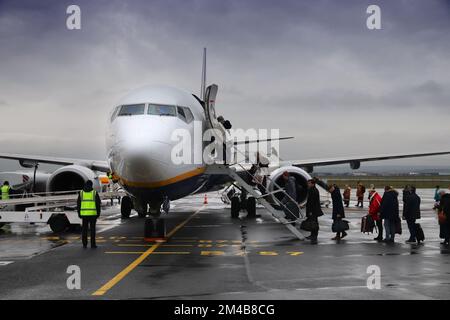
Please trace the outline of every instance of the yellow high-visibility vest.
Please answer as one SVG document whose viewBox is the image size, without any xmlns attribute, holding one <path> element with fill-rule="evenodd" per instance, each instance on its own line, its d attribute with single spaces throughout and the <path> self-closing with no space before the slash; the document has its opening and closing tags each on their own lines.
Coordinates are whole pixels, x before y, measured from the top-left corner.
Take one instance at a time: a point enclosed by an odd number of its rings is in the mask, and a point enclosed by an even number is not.
<svg viewBox="0 0 450 320">
<path fill-rule="evenodd" d="M 96 194 L 94 190 L 93 190 L 89 192 L 81 191 L 80 194 L 81 200 L 80 211 L 80 215 L 83 216 L 97 216 L 96 203 L 95 197 L 96 199 Z"/>
<path fill-rule="evenodd" d="M 2 200 L 6 200 L 10 199 L 9 193 L 11 188 L 7 185 L 3 185 L 0 189 L 1 189 L 1 196 Z"/>
</svg>

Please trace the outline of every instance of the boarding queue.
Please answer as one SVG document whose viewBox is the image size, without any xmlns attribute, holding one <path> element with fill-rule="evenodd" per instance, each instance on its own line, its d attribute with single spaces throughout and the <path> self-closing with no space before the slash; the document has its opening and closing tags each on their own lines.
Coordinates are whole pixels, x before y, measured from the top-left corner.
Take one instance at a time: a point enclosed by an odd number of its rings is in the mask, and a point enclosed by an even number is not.
<svg viewBox="0 0 450 320">
<path fill-rule="evenodd" d="M 411 244 L 416 243 L 420 244 L 425 238 L 424 232 L 417 220 L 421 218 L 420 206 L 421 200 L 414 186 L 405 186 L 402 192 L 401 199 L 398 191 L 391 186 L 385 186 L 383 195 L 379 194 L 372 184 L 368 192 L 369 205 L 367 214 L 361 218 L 361 233 L 373 233 L 375 229 L 378 235 L 373 239 L 377 242 L 394 243 L 396 235 L 402 234 L 402 219 L 406 222 L 410 238 L 405 242 Z M 305 207 L 306 218 L 301 224 L 299 228 L 312 233 L 307 238 L 313 244 L 317 244 L 319 229 L 318 217 L 323 216 L 320 197 L 316 184 L 330 193 L 332 204 L 332 231 L 336 235 L 331 239 L 338 242 L 347 236 L 347 232 L 350 223 L 345 219 L 345 207 L 349 207 L 350 195 L 350 187 L 346 185 L 342 195 L 339 188 L 336 184 L 328 184 L 316 177 L 308 181 L 308 198 Z M 449 246 L 450 232 L 450 194 L 443 190 L 437 190 L 435 197 L 438 201 L 435 206 L 437 211 L 440 229 L 440 238 L 443 239 L 442 245 Z M 358 181 L 357 192 L 358 202 L 356 206 L 363 207 L 363 198 L 366 191 L 364 186 Z M 400 213 L 399 200 L 403 202 L 403 209 Z"/>
</svg>

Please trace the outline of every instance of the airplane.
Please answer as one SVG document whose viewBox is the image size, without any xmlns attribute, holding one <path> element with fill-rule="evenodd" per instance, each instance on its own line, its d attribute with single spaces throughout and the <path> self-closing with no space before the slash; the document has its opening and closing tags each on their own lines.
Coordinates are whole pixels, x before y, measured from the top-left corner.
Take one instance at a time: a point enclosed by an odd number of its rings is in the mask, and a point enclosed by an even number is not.
<svg viewBox="0 0 450 320">
<path fill-rule="evenodd" d="M 162 213 L 167 212 L 171 201 L 191 195 L 220 189 L 233 181 L 228 175 L 209 173 L 208 169 L 211 165 L 203 160 L 199 163 L 174 164 L 170 157 L 175 143 L 171 138 L 174 130 L 182 128 L 193 134 L 195 121 L 202 123 L 202 130 L 209 128 L 218 128 L 223 131 L 224 127 L 219 122 L 215 112 L 215 99 L 218 87 L 214 85 L 206 87 L 206 47 L 203 54 L 202 80 L 200 97 L 180 89 L 166 86 L 146 86 L 131 92 L 118 102 L 109 115 L 106 139 L 107 161 L 63 158 L 31 155 L 0 153 L 0 158 L 5 159 L 18 160 L 21 166 L 27 168 L 35 168 L 35 174 L 39 163 L 58 165 L 62 166 L 50 175 L 44 175 L 46 192 L 81 190 L 86 180 L 92 180 L 96 189 L 100 188 L 98 173 L 112 172 L 115 179 L 127 193 L 121 200 L 121 214 L 124 219 L 129 218 L 132 208 L 136 210 L 139 217 L 145 218 L 146 228 L 153 236 L 163 238 L 166 234 L 165 222 Z M 299 196 L 298 202 L 305 202 L 307 198 L 306 184 L 314 167 L 341 164 L 350 164 L 351 169 L 358 169 L 362 162 L 442 155 L 450 154 L 450 151 L 437 152 L 346 157 L 341 158 L 283 161 L 271 168 L 269 190 L 277 189 L 283 172 L 288 171 L 295 179 L 302 192 Z M 246 209 L 249 213 L 255 211 L 255 201 L 249 201 Z M 235 212 L 240 203 L 233 202 L 231 212 Z M 239 170 L 242 175 L 246 174 L 246 170 Z M 203 148 L 205 142 L 197 141 Z"/>
</svg>

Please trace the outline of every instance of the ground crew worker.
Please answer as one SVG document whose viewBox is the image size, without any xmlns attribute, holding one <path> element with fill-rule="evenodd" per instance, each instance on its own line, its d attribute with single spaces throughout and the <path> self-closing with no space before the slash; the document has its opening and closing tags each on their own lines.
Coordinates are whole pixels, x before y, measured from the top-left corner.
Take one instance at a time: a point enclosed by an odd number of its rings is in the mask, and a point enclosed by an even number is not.
<svg viewBox="0 0 450 320">
<path fill-rule="evenodd" d="M 82 191 L 80 191 L 79 196 L 77 202 L 77 209 L 80 219 L 82 219 L 82 239 L 83 247 L 86 248 L 87 246 L 87 239 L 88 227 L 90 230 L 91 248 L 97 248 L 95 240 L 96 234 L 96 219 L 100 216 L 101 206 L 101 201 L 99 196 L 97 192 L 93 188 L 93 184 L 91 180 L 88 180 L 85 185 Z"/>
<path fill-rule="evenodd" d="M 11 188 L 8 181 L 5 181 L 0 189 L 1 189 L 1 196 L 2 200 L 9 200 L 10 198 L 10 194 Z"/>
</svg>

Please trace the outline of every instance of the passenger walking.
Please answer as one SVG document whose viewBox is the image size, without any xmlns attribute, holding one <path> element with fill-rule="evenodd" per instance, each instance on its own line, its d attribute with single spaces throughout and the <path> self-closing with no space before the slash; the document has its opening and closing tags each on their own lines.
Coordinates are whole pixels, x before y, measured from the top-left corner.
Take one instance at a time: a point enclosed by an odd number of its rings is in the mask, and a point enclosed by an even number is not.
<svg viewBox="0 0 450 320">
<path fill-rule="evenodd" d="M 363 208 L 364 194 L 366 190 L 364 185 L 359 181 L 358 180 L 357 187 L 356 195 L 357 197 L 357 203 L 356 207 L 361 206 L 359 207 Z"/>
<path fill-rule="evenodd" d="M 382 198 L 380 206 L 380 211 L 381 217 L 384 221 L 384 225 L 386 234 L 386 238 L 383 241 L 387 243 L 394 243 L 396 230 L 396 224 L 399 223 L 399 213 L 398 192 L 390 186 L 386 186 L 385 191 Z"/>
<path fill-rule="evenodd" d="M 317 244 L 317 240 L 319 231 L 318 217 L 323 215 L 323 212 L 321 208 L 320 199 L 320 195 L 318 190 L 315 184 L 315 180 L 311 178 L 308 182 L 308 197 L 306 205 L 306 215 L 307 219 L 311 220 L 311 223 L 317 226 L 311 231 L 311 235 L 305 238 L 311 241 L 311 244 Z"/>
<path fill-rule="evenodd" d="M 381 196 L 376 191 L 374 187 L 369 190 L 369 214 L 372 218 L 376 224 L 378 235 L 374 240 L 379 241 L 379 242 L 383 240 L 383 229 L 382 220 L 380 214 Z"/>
<path fill-rule="evenodd" d="M 286 194 L 281 201 L 282 206 L 285 213 L 286 218 L 292 220 L 297 220 L 299 217 L 299 208 L 297 202 L 297 198 L 296 181 L 294 177 L 290 175 L 288 171 L 284 171 L 282 176 L 285 183 L 285 192 Z"/>
<path fill-rule="evenodd" d="M 344 203 L 346 207 L 349 207 L 350 203 L 351 193 L 351 187 L 349 185 L 345 185 L 345 188 L 343 194 Z"/>
<path fill-rule="evenodd" d="M 333 209 L 332 210 L 332 214 L 333 224 L 345 218 L 345 214 L 342 197 L 339 188 L 336 184 L 328 185 L 319 179 L 318 178 L 314 178 L 317 184 L 318 184 L 330 193 L 331 196 Z M 347 236 L 347 233 L 344 231 L 340 232 L 337 232 L 335 237 L 332 238 L 332 240 L 336 240 L 338 241 L 342 239 Z"/>
<path fill-rule="evenodd" d="M 83 247 L 86 248 L 87 246 L 87 241 L 88 227 L 90 230 L 90 236 L 91 248 L 96 248 L 96 219 L 100 216 L 101 208 L 101 201 L 99 196 L 97 192 L 93 188 L 93 184 L 91 180 L 88 180 L 85 185 L 82 191 L 80 191 L 77 201 L 77 209 L 80 219 L 82 219 L 82 239 Z"/>
<path fill-rule="evenodd" d="M 444 245 L 449 246 L 450 236 L 450 194 L 446 193 L 443 189 L 439 192 L 440 196 L 440 201 L 438 209 L 438 213 L 440 217 L 439 219 L 440 231 L 440 238 L 444 239 L 444 241 L 440 244 Z"/>
<path fill-rule="evenodd" d="M 411 243 L 420 242 L 417 237 L 416 220 L 421 218 L 420 209 L 420 205 L 421 201 L 420 197 L 416 193 L 416 188 L 413 186 L 409 187 L 406 195 L 404 196 L 403 219 L 405 219 L 410 233 L 410 236 L 406 243 Z"/>
</svg>

